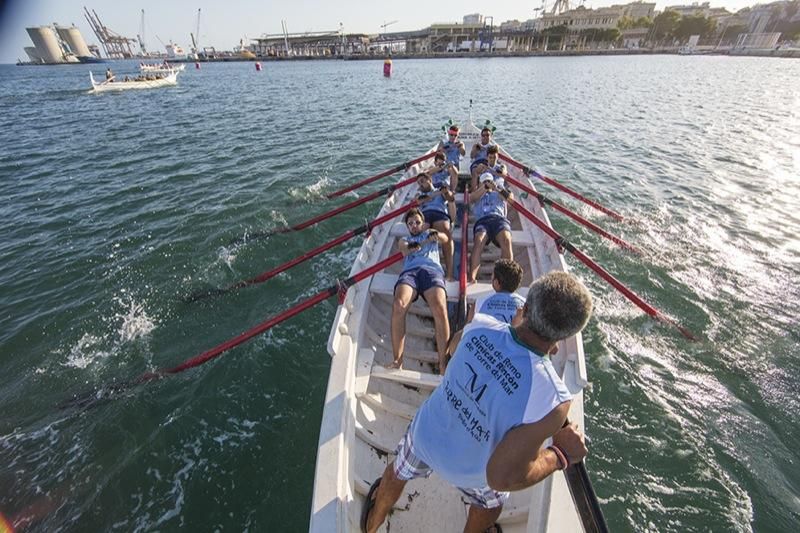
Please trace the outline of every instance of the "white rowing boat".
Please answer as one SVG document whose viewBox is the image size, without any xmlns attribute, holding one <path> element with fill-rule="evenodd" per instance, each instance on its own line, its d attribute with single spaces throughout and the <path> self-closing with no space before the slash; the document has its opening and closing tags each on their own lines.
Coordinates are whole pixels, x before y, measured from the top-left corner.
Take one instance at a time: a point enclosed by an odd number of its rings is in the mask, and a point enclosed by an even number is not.
<svg viewBox="0 0 800 533">
<path fill-rule="evenodd" d="M 313 533 L 359 531 L 360 512 L 371 483 L 383 473 L 416 410 L 441 380 L 432 367 L 437 360 L 431 312 L 421 299 L 412 306 L 408 316 L 403 370 L 388 370 L 383 366 L 392 361 L 390 326 L 393 288 L 402 266 L 397 264 L 350 288 L 335 317 L 328 344 L 332 360 L 320 433 L 310 525 Z M 381 531 L 404 532 L 461 531 L 466 520 L 467 506 L 459 492 L 435 475 L 409 482 Z M 557 472 L 539 484 L 511 495 L 498 521 L 505 532 L 581 531 L 582 526 L 563 473 Z M 526 271 L 522 286 L 527 287 L 539 274 L 567 268 L 554 242 L 527 220 L 511 212 L 514 257 Z M 569 390 L 574 394 L 569 418 L 583 428 L 583 389 L 588 383 L 580 334 L 561 342 L 552 362 Z M 375 228 L 361 247 L 352 268 L 351 276 L 396 252 L 396 240 L 407 231 L 400 221 Z M 492 290 L 490 282 L 492 265 L 499 256 L 498 248 L 486 247 L 477 283 L 467 286 L 468 302 Z M 415 184 L 394 192 L 381 207 L 381 215 L 412 201 L 417 193 Z M 536 199 L 518 194 L 520 203 L 550 224 L 549 220 Z M 479 130 L 472 123 L 461 131 L 461 138 L 468 148 L 478 140 Z M 447 282 L 448 301 L 458 300 L 458 282 Z M 427 161 L 408 168 L 403 178 L 413 177 L 431 162 Z M 510 168 L 508 173 L 532 187 L 532 183 L 516 168 Z M 456 244 L 461 241 L 460 226 L 453 231 Z M 460 170 L 466 174 L 470 162 L 465 157 Z"/>
<path fill-rule="evenodd" d="M 140 63 L 139 67 L 141 72 L 145 74 L 168 74 L 172 72 L 182 72 L 185 68 L 185 64 L 173 65 L 166 64 L 162 63 L 158 64 L 150 64 Z"/>
<path fill-rule="evenodd" d="M 119 81 L 115 79 L 96 82 L 90 70 L 90 79 L 92 87 L 91 91 L 98 93 L 103 92 L 116 91 L 132 89 L 147 89 L 177 85 L 177 72 L 174 71 L 162 77 L 150 80 L 139 80 Z"/>
</svg>

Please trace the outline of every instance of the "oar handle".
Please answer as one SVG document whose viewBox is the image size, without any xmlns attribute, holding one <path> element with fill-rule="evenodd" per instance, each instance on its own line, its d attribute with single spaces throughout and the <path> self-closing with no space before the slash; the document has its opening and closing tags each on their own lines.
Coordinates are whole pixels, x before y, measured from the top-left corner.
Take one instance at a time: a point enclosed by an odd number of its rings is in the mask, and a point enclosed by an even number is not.
<svg viewBox="0 0 800 533">
<path fill-rule="evenodd" d="M 618 213 L 596 202 L 585 197 L 577 192 L 549 177 L 541 174 L 535 170 L 500 152 L 499 157 L 510 164 L 520 169 L 527 175 L 532 175 L 581 201 L 621 222 L 625 218 Z"/>
<path fill-rule="evenodd" d="M 402 171 L 406 170 L 416 164 L 434 156 L 435 152 L 430 152 L 417 158 L 400 164 L 392 168 L 363 180 L 355 184 L 334 192 L 327 195 L 327 198 L 333 198 L 347 193 L 390 175 Z"/>
</svg>

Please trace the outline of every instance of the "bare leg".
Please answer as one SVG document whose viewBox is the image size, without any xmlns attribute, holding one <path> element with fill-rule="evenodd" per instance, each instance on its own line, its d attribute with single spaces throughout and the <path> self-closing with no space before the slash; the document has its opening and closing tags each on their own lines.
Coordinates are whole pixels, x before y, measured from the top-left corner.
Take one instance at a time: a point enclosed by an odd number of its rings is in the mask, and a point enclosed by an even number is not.
<svg viewBox="0 0 800 533">
<path fill-rule="evenodd" d="M 387 368 L 401 368 L 406 329 L 406 316 L 409 308 L 413 300 L 416 295 L 416 291 L 410 286 L 405 284 L 401 284 L 396 287 L 392 311 L 391 324 L 391 334 L 393 354 L 393 361 Z"/>
<path fill-rule="evenodd" d="M 451 339 L 448 344 L 447 353 L 453 355 L 457 347 L 460 342 L 463 335 L 463 328 L 455 333 Z"/>
<path fill-rule="evenodd" d="M 507 230 L 503 230 L 497 235 L 496 239 L 500 246 L 501 250 L 501 258 L 506 259 L 513 260 L 513 253 L 511 237 L 511 233 Z"/>
<path fill-rule="evenodd" d="M 481 231 L 475 235 L 471 256 L 471 260 L 469 276 L 469 282 L 473 284 L 476 280 L 477 274 L 480 266 L 481 258 L 487 235 L 486 232 Z"/>
<path fill-rule="evenodd" d="M 449 330 L 449 324 L 447 312 L 446 293 L 442 288 L 438 287 L 429 288 L 425 293 L 425 298 L 428 303 L 433 315 L 437 350 L 439 362 L 439 371 L 443 376 L 446 366 L 447 345 Z"/>
<path fill-rule="evenodd" d="M 454 225 L 457 223 L 457 216 L 456 205 L 454 201 L 451 201 L 447 203 L 448 215 L 449 215 L 451 220 Z"/>
<path fill-rule="evenodd" d="M 448 242 L 442 246 L 446 271 L 446 276 L 447 280 L 454 280 L 454 244 L 452 236 L 450 221 L 442 220 L 434 223 L 433 226 L 436 230 L 446 234 L 448 237 Z"/>
<path fill-rule="evenodd" d="M 367 531 L 370 533 L 376 532 L 380 526 L 385 520 L 394 503 L 398 500 L 402 493 L 404 487 L 407 482 L 397 478 L 394 473 L 393 462 L 389 463 L 384 471 L 380 484 L 375 493 L 375 504 L 369 515 L 367 522 Z"/>
<path fill-rule="evenodd" d="M 490 509 L 479 507 L 474 505 L 470 505 L 467 520 L 464 529 L 464 533 L 482 533 L 494 525 L 502 510 L 502 506 Z"/>
</svg>

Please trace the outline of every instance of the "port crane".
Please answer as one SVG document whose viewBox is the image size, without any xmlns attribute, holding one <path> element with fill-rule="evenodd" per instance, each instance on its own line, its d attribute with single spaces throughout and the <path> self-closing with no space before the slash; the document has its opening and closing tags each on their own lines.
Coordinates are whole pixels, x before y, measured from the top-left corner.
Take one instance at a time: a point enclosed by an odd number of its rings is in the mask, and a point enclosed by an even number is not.
<svg viewBox="0 0 800 533">
<path fill-rule="evenodd" d="M 145 12 L 143 8 L 141 11 L 140 31 L 137 35 L 138 42 L 140 47 L 140 52 L 142 56 L 147 56 L 146 46 L 145 41 Z"/>
<path fill-rule="evenodd" d="M 190 33 L 192 44 L 192 49 L 191 51 L 195 60 L 200 58 L 199 38 L 200 38 L 199 30 L 200 24 L 201 8 L 198 8 L 196 23 L 196 29 L 194 34 Z"/>
<path fill-rule="evenodd" d="M 384 21 L 384 24 L 383 24 L 379 26 L 383 29 L 383 33 L 386 33 L 386 28 L 391 25 L 395 24 L 400 21 L 396 20 L 394 20 L 389 22 Z"/>
<path fill-rule="evenodd" d="M 103 47 L 107 57 L 113 59 L 125 59 L 134 57 L 130 45 L 136 41 L 116 33 L 104 25 L 97 14 L 94 10 L 90 11 L 84 6 L 85 17 Z"/>
</svg>

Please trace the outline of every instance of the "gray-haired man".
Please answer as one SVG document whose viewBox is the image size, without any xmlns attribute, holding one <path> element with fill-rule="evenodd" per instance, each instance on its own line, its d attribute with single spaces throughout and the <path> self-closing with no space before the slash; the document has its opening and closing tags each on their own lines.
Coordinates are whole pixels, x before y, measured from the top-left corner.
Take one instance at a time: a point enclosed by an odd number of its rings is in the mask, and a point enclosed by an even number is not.
<svg viewBox="0 0 800 533">
<path fill-rule="evenodd" d="M 462 339 L 440 385 L 420 408 L 397 449 L 397 456 L 371 488 L 362 516 L 362 530 L 375 532 L 410 479 L 429 476 L 433 471 L 460 490 L 471 503 L 464 531 L 484 531 L 495 522 L 510 491 L 521 490 L 541 481 L 555 471 L 582 460 L 587 452 L 582 435 L 574 425 L 563 427 L 572 398 L 548 358 L 560 340 L 570 337 L 585 327 L 592 310 L 592 299 L 586 288 L 574 277 L 563 272 L 553 272 L 539 278 L 531 284 L 524 308 L 522 324 L 514 327 L 480 314 L 464 329 Z M 544 448 L 543 443 L 552 436 L 554 445 Z"/>
</svg>

